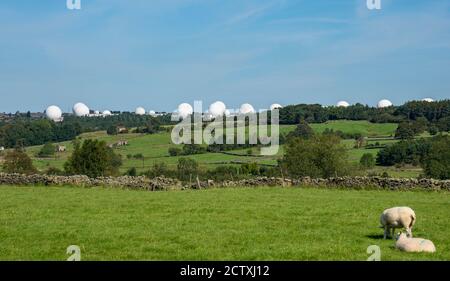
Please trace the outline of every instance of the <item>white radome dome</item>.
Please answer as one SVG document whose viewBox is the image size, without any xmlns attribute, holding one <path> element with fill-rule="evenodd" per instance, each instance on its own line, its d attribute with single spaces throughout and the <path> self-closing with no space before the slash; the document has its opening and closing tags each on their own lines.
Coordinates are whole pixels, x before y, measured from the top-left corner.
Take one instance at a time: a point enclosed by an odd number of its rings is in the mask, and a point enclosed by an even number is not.
<svg viewBox="0 0 450 281">
<path fill-rule="evenodd" d="M 380 100 L 377 105 L 378 108 L 385 108 L 389 107 L 393 105 L 392 102 L 386 99 L 382 99 L 384 100 Z"/>
<path fill-rule="evenodd" d="M 220 101 L 213 102 L 210 106 L 208 111 L 214 118 L 219 117 L 224 115 L 226 110 L 226 106 L 224 103 Z"/>
<path fill-rule="evenodd" d="M 226 109 L 224 113 L 225 116 L 228 117 L 232 114 L 231 113 L 230 110 Z"/>
<path fill-rule="evenodd" d="M 147 113 L 151 116 L 156 116 L 156 112 L 153 110 L 151 110 Z"/>
<path fill-rule="evenodd" d="M 425 98 L 423 99 L 422 100 L 422 101 L 427 102 L 433 102 L 435 101 L 431 98 Z"/>
<path fill-rule="evenodd" d="M 53 121 L 57 121 L 61 120 L 62 115 L 62 111 L 61 110 L 58 106 L 52 105 L 47 108 L 45 112 L 47 118 Z"/>
<path fill-rule="evenodd" d="M 76 103 L 73 107 L 73 112 L 77 117 L 81 117 L 84 116 L 89 115 L 90 111 L 88 107 L 83 103 Z"/>
<path fill-rule="evenodd" d="M 247 103 L 245 103 L 241 105 L 239 112 L 242 114 L 246 114 L 255 113 L 255 111 L 252 105 Z"/>
<path fill-rule="evenodd" d="M 348 107 L 351 105 L 346 101 L 340 101 L 337 103 L 337 107 Z"/>
<path fill-rule="evenodd" d="M 96 110 L 94 112 L 95 115 L 99 115 L 100 113 L 100 111 Z"/>
<path fill-rule="evenodd" d="M 283 106 L 279 104 L 275 103 L 274 105 L 273 103 L 270 107 L 271 112 L 272 111 L 276 109 L 280 109 L 284 107 Z"/>
<path fill-rule="evenodd" d="M 107 110 L 105 110 L 101 113 L 103 114 L 101 115 L 108 116 L 112 115 L 111 111 Z"/>
<path fill-rule="evenodd" d="M 191 105 L 187 103 L 183 103 L 179 105 L 177 111 L 179 117 L 183 119 L 187 118 L 188 117 L 193 114 L 193 109 Z"/>
<path fill-rule="evenodd" d="M 79 102 L 75 104 L 74 103 L 73 110 L 77 108 L 78 107 L 83 106 L 87 106 L 83 103 Z"/>
<path fill-rule="evenodd" d="M 145 115 L 146 112 L 144 108 L 142 107 L 137 107 L 135 110 L 135 114 L 138 115 Z"/>
</svg>

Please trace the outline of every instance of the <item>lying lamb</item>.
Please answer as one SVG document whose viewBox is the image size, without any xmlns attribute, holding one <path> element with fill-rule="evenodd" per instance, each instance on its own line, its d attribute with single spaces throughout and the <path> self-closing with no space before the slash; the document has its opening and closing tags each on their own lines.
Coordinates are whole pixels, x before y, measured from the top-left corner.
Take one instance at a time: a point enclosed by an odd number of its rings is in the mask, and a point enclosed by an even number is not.
<svg viewBox="0 0 450 281">
<path fill-rule="evenodd" d="M 436 252 L 436 250 L 435 246 L 432 241 L 426 239 L 418 238 L 408 238 L 406 234 L 405 233 L 401 233 L 397 239 L 396 244 L 395 243 L 396 248 L 402 251 L 409 252 L 425 252 L 432 253 Z"/>
<path fill-rule="evenodd" d="M 416 220 L 416 216 L 414 212 L 411 208 L 407 207 L 395 207 L 388 209 L 384 210 L 380 218 L 381 228 L 385 229 L 384 230 L 384 238 L 385 240 L 389 234 L 394 239 L 395 228 L 405 228 L 408 237 L 412 237 L 412 228 Z M 392 229 L 392 234 L 390 233 Z"/>
</svg>

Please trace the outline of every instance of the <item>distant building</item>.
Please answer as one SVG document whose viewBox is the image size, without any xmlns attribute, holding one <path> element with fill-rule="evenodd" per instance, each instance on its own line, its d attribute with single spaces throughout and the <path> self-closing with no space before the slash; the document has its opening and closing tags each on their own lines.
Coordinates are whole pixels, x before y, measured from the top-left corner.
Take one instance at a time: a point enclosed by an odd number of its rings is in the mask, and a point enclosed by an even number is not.
<svg viewBox="0 0 450 281">
<path fill-rule="evenodd" d="M 67 150 L 66 146 L 58 145 L 56 147 L 56 152 L 65 152 Z"/>
<path fill-rule="evenodd" d="M 128 133 L 128 129 L 125 127 L 117 127 L 117 132 L 120 134 Z"/>
</svg>

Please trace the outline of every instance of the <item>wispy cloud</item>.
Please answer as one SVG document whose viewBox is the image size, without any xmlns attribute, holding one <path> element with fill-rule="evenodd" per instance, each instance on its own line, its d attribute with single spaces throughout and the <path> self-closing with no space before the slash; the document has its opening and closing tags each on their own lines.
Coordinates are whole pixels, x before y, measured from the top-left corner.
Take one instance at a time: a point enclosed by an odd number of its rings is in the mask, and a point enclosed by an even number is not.
<svg viewBox="0 0 450 281">
<path fill-rule="evenodd" d="M 297 17 L 293 18 L 290 18 L 276 19 L 269 22 L 269 24 L 280 25 L 287 24 L 306 23 L 310 23 L 331 24 L 348 24 L 352 23 L 352 20 L 348 19 L 344 19 L 328 17 Z"/>
<path fill-rule="evenodd" d="M 238 14 L 233 16 L 226 21 L 224 25 L 232 25 L 240 23 L 250 19 L 251 18 L 257 17 L 262 15 L 275 5 L 278 2 L 271 2 L 266 4 L 257 6 L 256 7 L 252 7 Z"/>
</svg>

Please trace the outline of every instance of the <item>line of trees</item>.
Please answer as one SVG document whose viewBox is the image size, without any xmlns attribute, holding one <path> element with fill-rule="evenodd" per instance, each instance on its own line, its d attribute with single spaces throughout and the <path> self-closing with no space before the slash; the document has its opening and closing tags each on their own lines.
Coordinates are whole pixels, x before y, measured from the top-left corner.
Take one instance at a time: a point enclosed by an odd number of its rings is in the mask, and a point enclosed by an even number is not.
<svg viewBox="0 0 450 281">
<path fill-rule="evenodd" d="M 300 120 L 304 120 L 309 123 L 322 123 L 331 120 L 365 120 L 376 123 L 387 123 L 389 122 L 396 123 L 408 121 L 414 121 L 423 116 L 429 122 L 436 125 L 440 123 L 439 121 L 444 118 L 450 118 L 450 100 L 443 100 L 434 102 L 416 101 L 407 102 L 403 105 L 397 107 L 393 106 L 388 108 L 382 108 L 380 109 L 361 104 L 357 104 L 347 107 L 324 107 L 319 104 L 302 104 L 287 106 L 280 110 L 280 124 L 298 124 Z M 447 126 L 441 123 L 441 126 Z M 448 124 L 448 120 L 444 123 Z"/>
<path fill-rule="evenodd" d="M 26 146 L 41 145 L 50 142 L 59 142 L 73 140 L 81 133 L 106 130 L 113 134 L 118 132 L 110 129 L 120 126 L 131 128 L 136 128 L 135 133 L 147 133 L 152 134 L 162 130 L 160 119 L 165 120 L 163 117 L 141 116 L 129 113 L 121 113 L 123 114 L 104 117 L 84 117 L 66 116 L 63 122 L 58 123 L 45 119 L 35 119 L 18 117 L 9 122 L 0 123 L 0 146 L 8 148 L 13 148 L 17 146 L 25 147 Z"/>
<path fill-rule="evenodd" d="M 7 148 L 12 148 L 16 146 L 24 147 L 27 146 L 40 145 L 49 142 L 60 142 L 75 139 L 82 131 L 80 124 L 75 122 L 71 123 L 55 123 L 45 119 L 35 120 L 28 121 L 20 120 L 8 123 L 0 127 L 0 146 L 3 146 Z"/>
<path fill-rule="evenodd" d="M 412 139 L 404 140 L 381 149 L 377 155 L 377 164 L 384 166 L 401 165 L 410 164 L 408 165 L 421 166 L 424 170 L 424 176 L 439 179 L 450 179 L 450 136 L 446 135 L 440 135 L 432 138 L 413 140 Z"/>
</svg>

